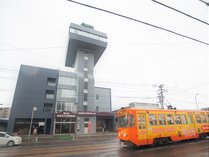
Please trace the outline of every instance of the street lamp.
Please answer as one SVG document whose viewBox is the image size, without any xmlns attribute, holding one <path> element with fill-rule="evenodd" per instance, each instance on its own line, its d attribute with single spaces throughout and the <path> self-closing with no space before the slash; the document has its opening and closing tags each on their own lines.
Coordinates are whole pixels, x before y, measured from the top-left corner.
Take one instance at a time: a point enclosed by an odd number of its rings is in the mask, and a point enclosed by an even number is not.
<svg viewBox="0 0 209 157">
<path fill-rule="evenodd" d="M 0 108 L 0 111 L 4 109 Z M 0 104 L 0 105 L 4 105 L 2 104 Z"/>
<path fill-rule="evenodd" d="M 200 93 L 196 93 L 195 97 L 195 101 L 197 109 L 198 110 L 197 97 L 199 94 Z"/>
<path fill-rule="evenodd" d="M 32 125 L 34 113 L 35 110 L 36 112 L 38 108 L 35 106 L 33 106 L 32 112 L 30 125 L 29 132 L 29 137 L 30 139 Z"/>
</svg>

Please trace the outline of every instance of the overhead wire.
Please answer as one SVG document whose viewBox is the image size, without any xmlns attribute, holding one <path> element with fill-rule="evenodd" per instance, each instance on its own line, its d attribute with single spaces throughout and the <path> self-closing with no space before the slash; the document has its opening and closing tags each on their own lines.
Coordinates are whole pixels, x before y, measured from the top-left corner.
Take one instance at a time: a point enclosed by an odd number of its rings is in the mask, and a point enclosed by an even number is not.
<svg viewBox="0 0 209 157">
<path fill-rule="evenodd" d="M 155 0 L 151 0 L 154 2 L 165 7 L 175 11 L 184 15 L 195 20 L 197 20 L 197 21 L 207 25 L 209 25 L 209 23 L 206 22 L 202 20 L 188 14 L 184 12 L 174 8 L 165 4 Z"/>
<path fill-rule="evenodd" d="M 15 48 L 15 49 L 20 51 L 25 52 L 31 55 L 41 57 L 46 59 L 52 62 L 57 64 L 58 66 L 58 63 L 62 63 L 56 60 L 54 60 L 45 56 L 41 55 L 39 55 L 30 51 L 26 51 L 26 49 L 18 47 L 18 46 L 11 44 L 1 41 L 0 42 L 1 43 L 2 43 L 8 46 Z"/>
<path fill-rule="evenodd" d="M 90 5 L 82 3 L 72 0 L 67 0 L 70 2 L 83 6 L 97 10 L 108 13 L 114 15 L 127 19 L 133 21 L 143 24 L 148 26 L 153 27 L 157 29 L 165 31 L 176 35 L 185 38 L 198 42 L 205 45 L 209 45 L 209 43 L 202 41 L 198 39 L 196 39 L 192 37 L 190 37 L 186 35 L 176 32 L 172 30 L 170 30 L 166 28 L 161 27 L 150 23 L 139 20 L 125 15 L 120 14 L 115 12 L 100 8 Z"/>
</svg>

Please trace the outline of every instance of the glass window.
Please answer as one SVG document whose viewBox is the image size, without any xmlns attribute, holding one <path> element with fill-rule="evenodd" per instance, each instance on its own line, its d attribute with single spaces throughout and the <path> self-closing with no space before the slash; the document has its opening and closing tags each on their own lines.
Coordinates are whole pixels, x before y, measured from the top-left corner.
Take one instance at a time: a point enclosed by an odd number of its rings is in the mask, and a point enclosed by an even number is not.
<svg viewBox="0 0 209 157">
<path fill-rule="evenodd" d="M 130 127 L 131 127 L 135 126 L 134 117 L 134 115 L 130 115 Z"/>
<path fill-rule="evenodd" d="M 52 113 L 53 111 L 53 104 L 51 103 L 44 103 L 44 105 L 43 112 L 47 112 Z"/>
<path fill-rule="evenodd" d="M 47 78 L 47 85 L 50 86 L 56 86 L 56 78 Z"/>
<path fill-rule="evenodd" d="M 145 114 L 139 114 L 138 119 L 138 123 L 139 129 L 146 129 L 146 123 Z"/>
<path fill-rule="evenodd" d="M 57 112 L 61 112 L 62 110 L 62 106 L 61 102 L 57 102 L 56 106 L 56 110 Z"/>
<path fill-rule="evenodd" d="M 87 93 L 84 93 L 84 101 L 87 101 L 88 97 L 87 99 L 88 95 Z"/>
<path fill-rule="evenodd" d="M 207 113 L 207 114 L 208 124 L 209 122 L 209 113 Z"/>
<path fill-rule="evenodd" d="M 195 117 L 196 117 L 196 121 L 197 123 L 201 123 L 201 119 L 200 114 L 196 114 Z"/>
<path fill-rule="evenodd" d="M 204 113 L 201 114 L 202 123 L 207 123 L 206 116 L 205 117 Z"/>
<path fill-rule="evenodd" d="M 74 112 L 77 111 L 77 108 L 75 104 L 71 102 L 57 102 L 56 107 L 56 112 L 70 111 Z"/>
<path fill-rule="evenodd" d="M 85 112 L 86 110 L 87 112 L 87 105 L 85 105 L 83 107 Z"/>
<path fill-rule="evenodd" d="M 99 100 L 99 96 L 100 95 L 96 94 L 96 100 Z"/>
<path fill-rule="evenodd" d="M 158 117 L 159 121 L 159 125 L 166 125 L 166 121 L 165 116 L 164 114 L 159 114 Z"/>
<path fill-rule="evenodd" d="M 88 56 L 84 56 L 84 60 L 88 60 Z"/>
<path fill-rule="evenodd" d="M 84 67 L 87 68 L 88 68 L 88 60 L 84 60 Z"/>
<path fill-rule="evenodd" d="M 84 118 L 84 122 L 88 122 L 89 120 L 89 118 Z"/>
<path fill-rule="evenodd" d="M 180 115 L 178 114 L 176 114 L 175 117 L 175 123 L 178 124 L 182 124 L 181 121 Z"/>
<path fill-rule="evenodd" d="M 84 67 L 84 71 L 87 72 L 88 70 L 88 68 L 86 67 Z"/>
<path fill-rule="evenodd" d="M 98 36 L 98 35 L 87 32 L 81 30 L 73 29 L 75 28 L 70 28 L 70 32 L 73 33 L 88 37 L 93 39 L 105 42 L 107 42 L 107 38 L 100 36 Z"/>
<path fill-rule="evenodd" d="M 184 114 L 181 115 L 182 120 L 182 124 L 187 124 L 187 122 L 186 115 Z"/>
<path fill-rule="evenodd" d="M 67 98 L 75 98 L 76 97 L 75 92 L 75 90 L 65 89 L 58 89 L 58 97 Z"/>
<path fill-rule="evenodd" d="M 156 116 L 155 114 L 149 114 L 149 125 L 152 126 L 156 126 L 157 125 L 157 121 Z"/>
<path fill-rule="evenodd" d="M 173 116 L 171 114 L 167 114 L 166 119 L 168 125 L 173 125 L 174 123 Z"/>
<path fill-rule="evenodd" d="M 5 137 L 6 135 L 4 133 L 0 133 L 0 137 Z"/>
<path fill-rule="evenodd" d="M 193 118 L 192 114 L 188 114 L 188 122 L 189 124 L 193 124 Z"/>
<path fill-rule="evenodd" d="M 84 89 L 88 89 L 88 82 L 84 82 Z"/>
<path fill-rule="evenodd" d="M 76 85 L 76 78 L 74 77 L 72 77 L 60 76 L 58 82 L 58 84 L 67 85 Z"/>
<path fill-rule="evenodd" d="M 146 129 L 146 123 L 145 114 L 142 114 L 141 117 L 142 129 Z"/>
<path fill-rule="evenodd" d="M 45 97 L 47 99 L 54 99 L 55 98 L 55 94 L 53 93 L 56 93 L 52 90 L 46 90 Z"/>
<path fill-rule="evenodd" d="M 96 106 L 96 111 L 99 112 L 99 106 Z"/>
<path fill-rule="evenodd" d="M 84 77 L 87 78 L 88 78 L 88 72 L 84 71 Z"/>
<path fill-rule="evenodd" d="M 127 116 L 122 116 L 118 118 L 118 126 L 121 127 L 127 127 L 128 125 L 128 120 Z"/>
</svg>

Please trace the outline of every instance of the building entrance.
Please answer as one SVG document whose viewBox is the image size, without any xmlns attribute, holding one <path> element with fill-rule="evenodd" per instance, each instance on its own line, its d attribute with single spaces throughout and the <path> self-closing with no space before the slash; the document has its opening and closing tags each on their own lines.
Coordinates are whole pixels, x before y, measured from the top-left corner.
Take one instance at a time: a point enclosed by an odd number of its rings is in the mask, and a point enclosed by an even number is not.
<svg viewBox="0 0 209 157">
<path fill-rule="evenodd" d="M 74 114 L 70 112 L 61 112 L 56 114 L 55 125 L 55 134 L 64 134 L 75 133 L 75 125 L 76 119 L 75 114 Z"/>
</svg>

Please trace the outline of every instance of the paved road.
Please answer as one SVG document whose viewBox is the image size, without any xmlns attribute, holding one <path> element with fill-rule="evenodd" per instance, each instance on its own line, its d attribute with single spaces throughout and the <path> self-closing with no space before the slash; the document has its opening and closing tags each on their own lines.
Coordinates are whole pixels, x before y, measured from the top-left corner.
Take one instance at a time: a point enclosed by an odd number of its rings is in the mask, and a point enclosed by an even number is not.
<svg viewBox="0 0 209 157">
<path fill-rule="evenodd" d="M 121 146 L 117 139 L 104 139 L 106 140 L 86 141 L 77 141 L 69 143 L 54 143 L 45 145 L 41 144 L 26 146 L 20 146 L 9 148 L 8 147 L 0 148 L 0 157 L 209 157 L 209 140 L 197 141 L 190 141 L 158 147 L 147 147 L 137 148 Z"/>
</svg>

